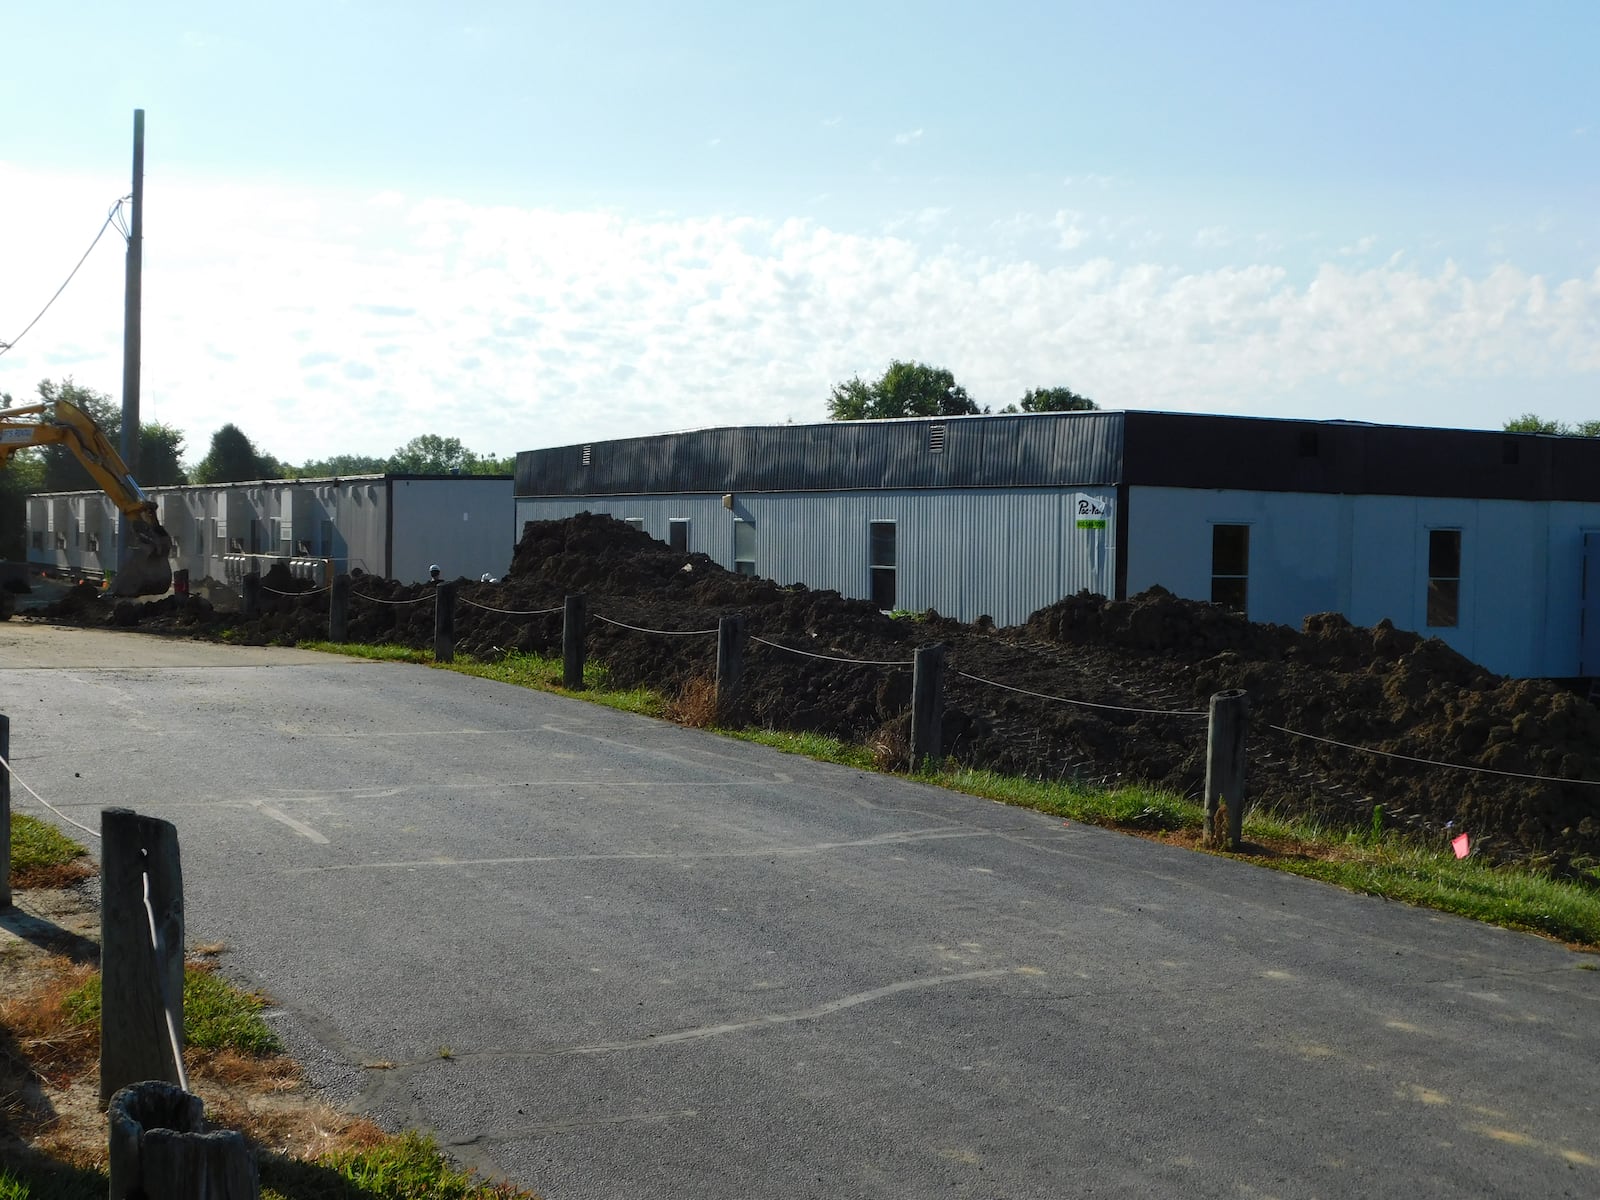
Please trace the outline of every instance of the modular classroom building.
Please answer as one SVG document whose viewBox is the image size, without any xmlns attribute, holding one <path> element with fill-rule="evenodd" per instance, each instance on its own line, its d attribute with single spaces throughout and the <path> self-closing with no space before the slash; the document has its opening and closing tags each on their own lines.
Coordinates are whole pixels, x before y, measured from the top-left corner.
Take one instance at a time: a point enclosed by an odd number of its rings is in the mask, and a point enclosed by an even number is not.
<svg viewBox="0 0 1600 1200">
<path fill-rule="evenodd" d="M 1014 624 L 1064 596 L 1084 590 L 1121 599 L 1158 584 L 1183 597 L 1231 605 L 1255 620 L 1298 625 L 1309 613 L 1336 612 L 1363 626 L 1381 621 L 1436 637 L 1499 674 L 1568 678 L 1600 676 L 1600 439 L 1148 412 L 1088 412 L 719 428 L 521 452 L 515 473 L 516 525 L 589 511 L 626 520 L 677 549 L 704 553 L 733 570 L 875 600 L 878 606 Z"/>
<path fill-rule="evenodd" d="M 162 524 L 172 538 L 172 569 L 187 569 L 195 582 L 208 578 L 237 585 L 250 570 L 264 572 L 280 561 L 297 574 L 318 582 L 351 569 L 408 582 L 426 580 L 429 566 L 437 562 L 446 578 L 505 573 L 515 549 L 511 478 L 504 476 L 452 476 L 392 474 L 149 488 Z M 118 509 L 103 492 L 39 494 L 28 499 L 28 563 L 67 576 L 99 578 L 116 570 Z"/>
</svg>

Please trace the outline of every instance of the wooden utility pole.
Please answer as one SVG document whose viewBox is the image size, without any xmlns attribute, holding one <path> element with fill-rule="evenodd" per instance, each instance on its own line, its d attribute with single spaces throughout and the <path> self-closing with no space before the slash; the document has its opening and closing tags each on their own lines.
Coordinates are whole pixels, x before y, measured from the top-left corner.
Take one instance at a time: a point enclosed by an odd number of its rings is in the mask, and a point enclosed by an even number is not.
<svg viewBox="0 0 1600 1200">
<path fill-rule="evenodd" d="M 134 133 L 130 223 L 126 259 L 125 314 L 122 418 L 120 453 L 134 478 L 138 479 L 139 465 L 142 250 L 144 148 L 144 110 L 138 108 L 134 113 Z"/>
</svg>

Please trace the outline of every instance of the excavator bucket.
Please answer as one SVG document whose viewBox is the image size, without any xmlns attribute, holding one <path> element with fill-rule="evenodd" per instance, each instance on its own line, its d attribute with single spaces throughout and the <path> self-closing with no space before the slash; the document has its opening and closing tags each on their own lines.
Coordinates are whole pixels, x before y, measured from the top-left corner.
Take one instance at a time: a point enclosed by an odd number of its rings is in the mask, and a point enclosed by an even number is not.
<svg viewBox="0 0 1600 1200">
<path fill-rule="evenodd" d="M 160 525 L 153 522 L 144 528 L 137 528 L 130 522 L 130 546 L 119 563 L 111 588 L 112 594 L 119 597 L 128 597 L 165 594 L 172 587 L 172 574 L 169 558 L 171 544 L 170 537 Z"/>
</svg>

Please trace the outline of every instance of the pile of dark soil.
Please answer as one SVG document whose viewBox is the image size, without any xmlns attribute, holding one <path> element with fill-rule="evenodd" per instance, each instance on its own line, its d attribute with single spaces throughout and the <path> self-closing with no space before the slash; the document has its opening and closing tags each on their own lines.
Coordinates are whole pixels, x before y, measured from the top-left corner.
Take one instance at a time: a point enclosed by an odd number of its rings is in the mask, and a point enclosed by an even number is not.
<svg viewBox="0 0 1600 1200">
<path fill-rule="evenodd" d="M 1442 838 L 1466 831 L 1484 852 L 1506 857 L 1540 856 L 1559 866 L 1600 855 L 1600 788 L 1561 780 L 1600 780 L 1600 710 L 1556 683 L 1496 678 L 1442 644 L 1383 624 L 1364 630 L 1330 614 L 1309 617 L 1301 629 L 1252 623 L 1235 613 L 1155 589 L 1119 603 L 1085 593 L 1063 599 L 1010 630 L 962 624 L 930 612 L 914 620 L 889 618 L 864 600 L 732 574 L 702 555 L 677 553 L 621 521 L 585 514 L 567 520 L 527 524 L 508 576 L 496 584 L 457 580 L 457 652 L 485 657 L 516 651 L 560 652 L 563 597 L 582 592 L 589 608 L 588 651 L 621 686 L 646 685 L 671 695 L 714 673 L 717 618 L 742 612 L 749 632 L 741 715 L 751 723 L 895 746 L 905 743 L 913 650 L 936 641 L 948 649 L 946 749 L 962 763 L 1043 777 L 1146 781 L 1197 797 L 1203 785 L 1206 704 L 1215 692 L 1239 687 L 1251 696 L 1251 803 L 1366 828 L 1379 804 L 1386 822 Z M 208 634 L 227 626 L 237 641 L 288 642 L 326 638 L 327 594 L 286 576 L 263 594 L 263 614 L 250 622 L 173 600 L 115 607 L 146 629 Z M 351 640 L 433 645 L 433 588 L 359 576 L 352 581 Z M 73 596 L 58 618 L 93 621 L 101 601 Z M 1507 773 L 1491 774 L 1410 762 L 1413 757 Z"/>
</svg>

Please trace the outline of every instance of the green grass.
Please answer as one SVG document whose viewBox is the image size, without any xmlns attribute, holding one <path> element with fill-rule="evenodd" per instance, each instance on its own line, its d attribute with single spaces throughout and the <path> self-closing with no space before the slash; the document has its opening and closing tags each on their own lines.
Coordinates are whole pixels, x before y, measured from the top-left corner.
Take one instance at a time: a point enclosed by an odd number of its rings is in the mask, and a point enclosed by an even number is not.
<svg viewBox="0 0 1600 1200">
<path fill-rule="evenodd" d="M 355 1200 L 359 1197 L 372 1197 L 376 1200 L 534 1200 L 532 1194 L 504 1184 L 490 1184 L 474 1174 L 454 1169 L 431 1139 L 409 1132 L 361 1150 L 332 1153 L 312 1162 L 303 1162 L 268 1153 L 258 1153 L 263 1200 Z M 54 1163 L 38 1155 L 0 1168 L 0 1200 L 103 1200 L 110 1183 L 105 1173 Z"/>
<path fill-rule="evenodd" d="M 849 743 L 817 733 L 796 733 L 774 730 L 747 729 L 743 730 L 718 730 L 736 739 L 763 745 L 785 752 L 823 761 L 870 771 L 876 769 L 872 753 L 865 747 Z"/>
<path fill-rule="evenodd" d="M 531 1194 L 503 1184 L 490 1184 L 469 1172 L 458 1171 L 449 1164 L 431 1139 L 410 1132 L 368 1149 L 333 1153 L 309 1164 L 270 1156 L 261 1162 L 262 1200 L 351 1200 L 356 1196 L 381 1197 L 388 1200 L 532 1200 Z"/>
<path fill-rule="evenodd" d="M 268 1003 L 261 995 L 236 989 L 213 971 L 191 965 L 184 968 L 184 1042 L 187 1047 L 208 1050 L 231 1049 L 257 1057 L 283 1052 L 282 1043 L 260 1015 Z M 91 1024 L 99 1020 L 101 1005 L 101 977 L 97 972 L 84 984 L 66 995 L 63 1002 L 69 1019 L 79 1024 Z"/>
<path fill-rule="evenodd" d="M 646 688 L 620 689 L 611 685 L 608 669 L 592 661 L 585 664 L 582 693 L 568 691 L 563 685 L 564 667 L 562 658 L 515 651 L 496 661 L 481 661 L 466 655 L 459 655 L 451 663 L 437 663 L 431 651 L 391 644 L 375 645 L 306 641 L 298 643 L 299 648 L 377 660 L 420 664 L 533 689 L 568 695 L 580 695 L 593 703 L 646 716 L 662 717 L 668 703 L 663 696 Z"/>
<path fill-rule="evenodd" d="M 918 777 L 956 791 L 1027 808 L 1086 823 L 1128 829 L 1153 831 L 1199 828 L 1204 820 L 1201 807 L 1156 789 L 1131 784 L 1106 791 L 1070 781 L 1035 780 L 961 767 L 924 772 Z"/>
<path fill-rule="evenodd" d="M 32 871 L 41 871 L 70 865 L 88 854 L 86 848 L 44 821 L 29 815 L 12 812 L 10 818 L 11 850 L 11 870 L 15 874 Z"/>
</svg>

